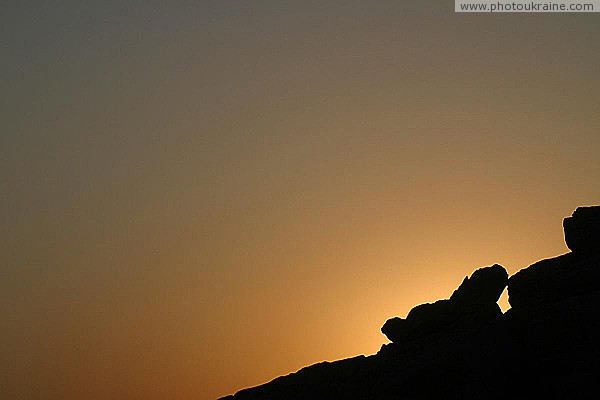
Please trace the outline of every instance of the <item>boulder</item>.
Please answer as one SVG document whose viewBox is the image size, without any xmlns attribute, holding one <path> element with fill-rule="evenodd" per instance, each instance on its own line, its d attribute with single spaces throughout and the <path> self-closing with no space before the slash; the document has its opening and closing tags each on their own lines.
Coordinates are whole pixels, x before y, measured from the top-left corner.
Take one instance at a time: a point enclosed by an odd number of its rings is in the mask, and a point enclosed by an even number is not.
<svg viewBox="0 0 600 400">
<path fill-rule="evenodd" d="M 459 310 L 448 300 L 440 300 L 433 303 L 427 303 L 416 306 L 409 312 L 406 319 L 395 317 L 387 320 L 380 330 L 386 335 L 390 341 L 397 343 L 411 341 L 438 332 L 442 329 L 458 319 L 460 315 Z"/>
<path fill-rule="evenodd" d="M 402 318 L 398 317 L 394 317 L 387 320 L 381 328 L 381 332 L 392 342 L 397 343 L 407 340 L 407 334 L 408 330 L 406 320 Z"/>
<path fill-rule="evenodd" d="M 578 207 L 571 216 L 564 219 L 563 224 L 565 239 L 566 244 L 570 250 L 581 255 L 600 255 L 600 206 L 591 206 L 589 207 Z"/>
<path fill-rule="evenodd" d="M 600 289 L 600 256 L 592 257 L 581 257 L 575 253 L 568 253 L 557 257 L 543 260 L 535 263 L 511 276 L 508 281 L 509 304 L 514 308 L 526 307 L 531 308 L 539 308 L 554 302 L 595 291 Z"/>
<path fill-rule="evenodd" d="M 492 266 L 479 269 L 474 272 L 471 277 L 465 277 L 458 289 L 454 291 L 450 299 L 464 307 L 481 305 L 482 304 L 496 303 L 507 284 L 508 278 L 508 272 L 501 266 L 497 264 Z"/>
</svg>

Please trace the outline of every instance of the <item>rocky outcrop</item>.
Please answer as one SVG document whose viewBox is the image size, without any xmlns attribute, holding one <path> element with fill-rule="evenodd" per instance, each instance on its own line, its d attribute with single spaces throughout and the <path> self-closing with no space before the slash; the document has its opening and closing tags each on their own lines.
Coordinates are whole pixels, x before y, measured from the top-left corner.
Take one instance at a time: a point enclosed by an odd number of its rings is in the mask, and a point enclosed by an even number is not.
<svg viewBox="0 0 600 400">
<path fill-rule="evenodd" d="M 465 277 L 458 289 L 454 291 L 450 299 L 462 307 L 476 307 L 483 304 L 496 304 L 499 298 L 507 284 L 508 274 L 504 267 L 497 264 L 492 266 L 479 269 L 474 272 L 471 277 Z"/>
<path fill-rule="evenodd" d="M 393 343 L 385 344 L 377 354 L 328 363 L 319 363 L 255 388 L 246 389 L 226 398 L 234 400 L 284 400 L 341 399 L 345 400 L 440 399 L 474 400 L 485 399 L 561 399 L 568 400 L 589 399 L 597 390 L 597 380 L 600 376 L 600 313 L 600 259 L 598 236 L 600 230 L 599 207 L 583 207 L 564 220 L 565 239 L 572 252 L 535 263 L 508 278 L 508 290 L 511 309 L 502 315 L 496 302 L 507 283 L 507 272 L 499 265 L 479 269 L 465 279 L 449 298 L 413 307 L 405 319 L 397 317 L 387 320 L 381 330 Z"/>
<path fill-rule="evenodd" d="M 566 244 L 573 253 L 581 255 L 600 255 L 600 206 L 592 206 L 590 207 L 580 207 L 576 209 L 572 216 L 564 219 L 563 224 Z"/>
<path fill-rule="evenodd" d="M 392 342 L 397 343 L 413 340 L 439 332 L 444 329 L 471 324 L 480 324 L 493 320 L 502 314 L 497 302 L 507 283 L 508 275 L 505 269 L 498 264 L 492 266 L 479 269 L 472 274 L 471 278 L 465 277 L 462 283 L 449 299 L 418 305 L 411 310 L 405 320 L 397 316 L 386 321 L 381 330 Z"/>
<path fill-rule="evenodd" d="M 577 208 L 573 214 L 563 220 L 565 242 L 572 252 L 553 258 L 543 260 L 535 263 L 511 276 L 508 284 L 509 302 L 513 308 L 522 308 L 537 309 L 543 306 L 572 297 L 583 295 L 600 289 L 600 206 Z"/>
<path fill-rule="evenodd" d="M 504 357 L 500 359 L 503 365 L 512 369 L 511 387 L 524 388 L 521 394 L 524 398 L 587 399 L 596 387 L 596 381 L 600 374 L 600 349 L 597 339 L 600 335 L 600 257 L 600 207 L 579 207 L 572 216 L 564 219 L 563 224 L 566 244 L 572 252 L 537 262 L 509 277 L 508 286 L 510 308 L 504 315 L 503 339 L 507 344 Z"/>
<path fill-rule="evenodd" d="M 509 302 L 512 308 L 537 308 L 543 305 L 563 300 L 570 297 L 577 296 L 600 289 L 600 255 L 595 257 L 583 257 L 573 253 L 569 253 L 537 262 L 510 277 L 508 285 Z"/>
</svg>

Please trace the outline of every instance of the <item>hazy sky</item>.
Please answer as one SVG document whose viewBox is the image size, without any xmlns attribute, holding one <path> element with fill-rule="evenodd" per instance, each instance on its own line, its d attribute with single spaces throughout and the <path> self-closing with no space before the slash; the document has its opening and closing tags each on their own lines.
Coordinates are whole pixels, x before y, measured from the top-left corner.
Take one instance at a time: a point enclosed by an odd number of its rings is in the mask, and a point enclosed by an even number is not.
<svg viewBox="0 0 600 400">
<path fill-rule="evenodd" d="M 452 0 L 188 1 L 7 1 L 0 6 L 0 309 L 0 399 L 144 399 L 209 400 L 318 362 L 376 352 L 387 339 L 378 331 L 387 317 L 405 316 L 412 306 L 446 297 L 476 268 L 500 262 L 511 274 L 537 260 L 565 252 L 561 222 L 576 206 L 600 203 L 600 23 L 598 14 L 455 14 Z"/>
</svg>

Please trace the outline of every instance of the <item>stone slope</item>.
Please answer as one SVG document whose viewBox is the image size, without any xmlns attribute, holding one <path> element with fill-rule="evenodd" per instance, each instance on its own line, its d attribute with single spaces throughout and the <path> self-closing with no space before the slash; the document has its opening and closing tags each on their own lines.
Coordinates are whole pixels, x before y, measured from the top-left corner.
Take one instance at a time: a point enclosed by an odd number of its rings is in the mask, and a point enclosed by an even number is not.
<svg viewBox="0 0 600 400">
<path fill-rule="evenodd" d="M 383 325 L 382 332 L 393 342 L 383 345 L 378 354 L 331 362 L 319 363 L 255 388 L 245 389 L 223 399 L 239 400 L 382 399 L 590 399 L 590 393 L 596 393 L 600 372 L 600 206 L 579 208 L 563 222 L 566 243 L 573 252 L 535 263 L 508 278 L 505 269 L 498 265 L 482 268 L 467 277 L 448 299 L 414 307 L 405 319 L 393 317 Z M 502 314 L 496 302 L 505 285 L 508 289 L 511 309 Z"/>
</svg>

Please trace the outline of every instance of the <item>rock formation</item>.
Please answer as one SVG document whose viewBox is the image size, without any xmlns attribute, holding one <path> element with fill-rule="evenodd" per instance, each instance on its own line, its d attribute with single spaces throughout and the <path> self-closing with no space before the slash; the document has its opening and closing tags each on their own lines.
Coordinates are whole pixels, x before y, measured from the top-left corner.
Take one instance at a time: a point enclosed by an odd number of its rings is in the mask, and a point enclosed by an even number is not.
<svg viewBox="0 0 600 400">
<path fill-rule="evenodd" d="M 392 342 L 397 343 L 413 340 L 450 328 L 455 325 L 462 326 L 469 324 L 479 324 L 498 318 L 502 313 L 497 303 L 500 296 L 507 284 L 508 274 L 502 266 L 496 264 L 490 267 L 486 267 L 475 271 L 470 278 L 466 277 L 458 288 L 449 299 L 418 305 L 411 310 L 405 319 L 395 317 L 386 321 L 381 330 Z"/>
<path fill-rule="evenodd" d="M 404 319 L 396 317 L 387 320 L 381 330 L 393 343 L 384 344 L 377 354 L 332 362 L 319 363 L 255 388 L 246 389 L 223 399 L 242 400 L 297 400 L 330 399 L 358 400 L 425 399 L 590 399 L 597 393 L 597 381 L 600 376 L 600 269 L 600 207 L 580 207 L 563 222 L 566 243 L 572 252 L 535 263 L 508 278 L 506 271 L 500 264 L 479 269 L 465 279 L 449 298 L 414 307 Z M 511 309 L 502 314 L 496 302 L 507 285 Z"/>
<path fill-rule="evenodd" d="M 591 255 L 593 254 L 600 255 L 600 206 L 593 206 L 591 207 L 580 207 L 576 209 L 572 216 L 564 219 L 563 224 L 565 236 L 565 241 L 569 249 L 574 253 L 582 255 Z"/>
</svg>

